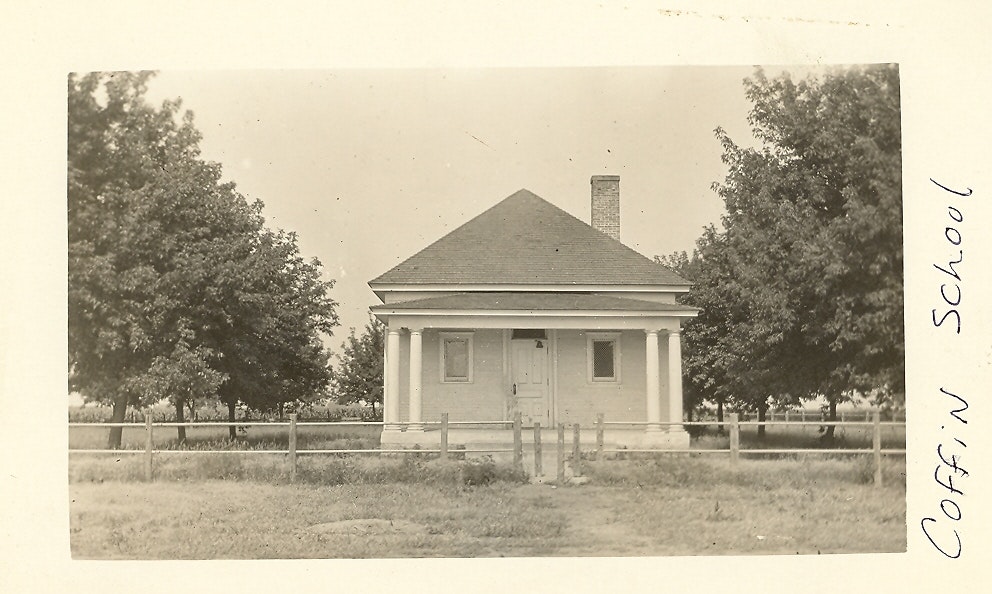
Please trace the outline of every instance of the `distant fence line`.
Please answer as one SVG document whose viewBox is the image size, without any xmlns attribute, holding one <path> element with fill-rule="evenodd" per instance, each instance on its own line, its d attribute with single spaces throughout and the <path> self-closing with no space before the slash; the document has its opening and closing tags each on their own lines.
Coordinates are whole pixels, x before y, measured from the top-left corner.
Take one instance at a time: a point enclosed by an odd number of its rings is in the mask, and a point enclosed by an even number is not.
<svg viewBox="0 0 992 594">
<path fill-rule="evenodd" d="M 835 424 L 849 420 L 862 419 L 866 422 L 870 422 L 875 411 L 871 410 L 859 410 L 837 411 L 835 422 L 829 419 L 827 413 L 818 409 L 814 410 L 800 409 L 799 410 L 769 411 L 766 415 L 767 421 L 783 420 L 787 422 L 791 420 L 808 421 L 818 420 L 819 424 Z M 905 422 L 905 413 L 895 412 L 884 413 L 878 412 L 883 418 L 888 417 L 888 421 L 882 422 Z M 739 415 L 742 421 L 749 421 L 758 419 L 758 414 L 753 412 L 740 412 Z M 708 420 L 712 416 L 708 413 L 706 417 Z"/>
<path fill-rule="evenodd" d="M 291 414 L 287 422 L 154 422 L 152 415 L 146 415 L 144 424 L 103 422 L 95 423 L 69 423 L 69 427 L 145 427 L 145 448 L 140 450 L 110 449 L 70 449 L 68 453 L 115 454 L 144 454 L 145 479 L 151 481 L 154 477 L 154 455 L 159 454 L 179 453 L 192 454 L 282 454 L 288 456 L 291 482 L 297 478 L 297 455 L 341 454 L 436 454 L 444 460 L 454 453 L 513 453 L 513 464 L 523 466 L 523 429 L 519 411 L 512 421 L 449 421 L 447 413 L 442 413 L 440 421 L 418 423 L 423 426 L 436 427 L 440 431 L 439 447 L 435 449 L 383 449 L 297 449 L 298 427 L 383 426 L 383 422 L 346 421 L 330 423 L 324 422 L 298 421 L 295 414 Z M 905 422 L 892 421 L 882 422 L 878 411 L 872 411 L 869 421 L 835 421 L 827 424 L 837 426 L 872 426 L 872 448 L 795 448 L 741 449 L 740 444 L 740 426 L 784 425 L 791 426 L 819 426 L 823 421 L 741 421 L 737 413 L 729 413 L 723 422 L 713 421 L 661 422 L 654 425 L 723 426 L 729 429 L 729 447 L 716 449 L 606 448 L 604 435 L 606 427 L 625 426 L 629 427 L 646 426 L 648 422 L 606 422 L 603 414 L 599 414 L 593 428 L 596 437 L 594 449 L 586 451 L 597 460 L 608 454 L 650 453 L 657 454 L 728 454 L 732 466 L 737 466 L 742 455 L 799 454 L 872 455 L 875 486 L 882 486 L 881 456 L 886 455 L 905 455 L 905 449 L 881 449 L 881 426 L 905 426 Z M 215 427 L 288 426 L 288 449 L 246 450 L 227 450 L 155 449 L 153 440 L 155 427 Z M 448 443 L 449 427 L 483 426 L 512 428 L 513 448 L 450 448 Z M 558 423 L 556 444 L 557 464 L 556 474 L 559 482 L 565 481 L 565 459 L 570 459 L 573 475 L 581 476 L 582 450 L 580 439 L 582 429 L 579 423 L 572 424 L 572 441 L 570 449 L 565 446 L 566 423 Z M 542 425 L 534 422 L 532 443 L 535 475 L 543 475 Z M 408 428 L 410 422 L 389 424 Z"/>
</svg>

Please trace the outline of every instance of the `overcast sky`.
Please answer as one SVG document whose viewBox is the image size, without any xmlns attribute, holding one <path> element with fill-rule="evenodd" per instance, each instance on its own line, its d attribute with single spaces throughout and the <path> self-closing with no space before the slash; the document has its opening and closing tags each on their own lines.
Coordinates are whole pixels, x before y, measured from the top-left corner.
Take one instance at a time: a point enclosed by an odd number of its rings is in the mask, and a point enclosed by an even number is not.
<svg viewBox="0 0 992 594">
<path fill-rule="evenodd" d="M 742 80 L 754 71 L 748 67 L 634 67 L 622 68 L 277 71 L 161 72 L 150 84 L 149 98 L 157 104 L 163 99 L 181 97 L 203 135 L 203 157 L 222 163 L 225 175 L 250 199 L 263 200 L 268 225 L 297 232 L 303 255 L 321 260 L 327 277 L 337 281 L 333 291 L 342 324 L 329 343 L 336 349 L 350 327 L 363 327 L 369 306 L 378 302 L 367 282 L 519 189 L 526 188 L 588 223 L 590 212 L 589 177 L 595 174 L 621 175 L 621 240 L 648 257 L 691 249 L 705 224 L 718 223 L 723 204 L 709 186 L 725 176 L 714 128 L 721 125 L 737 143 L 751 144 Z"/>
</svg>

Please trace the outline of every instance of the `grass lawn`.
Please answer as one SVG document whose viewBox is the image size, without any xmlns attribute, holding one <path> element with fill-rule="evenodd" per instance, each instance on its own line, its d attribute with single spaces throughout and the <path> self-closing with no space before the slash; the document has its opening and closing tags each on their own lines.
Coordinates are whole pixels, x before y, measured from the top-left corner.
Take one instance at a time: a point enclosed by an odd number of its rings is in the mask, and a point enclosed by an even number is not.
<svg viewBox="0 0 992 594">
<path fill-rule="evenodd" d="M 478 486 L 464 485 L 465 462 L 303 458 L 299 484 L 287 484 L 277 461 L 245 461 L 219 481 L 222 465 L 201 458 L 186 461 L 184 469 L 161 467 L 158 481 L 145 483 L 128 478 L 140 474 L 140 460 L 70 460 L 70 540 L 73 558 L 154 559 L 678 555 L 693 554 L 789 554 L 899 552 L 906 550 L 904 461 L 886 461 L 886 485 L 878 489 L 865 483 L 865 464 L 850 460 L 748 460 L 732 468 L 727 461 L 695 457 L 647 457 L 637 460 L 611 460 L 583 464 L 591 482 L 580 486 L 535 485 L 504 481 Z M 113 465 L 135 465 L 135 471 L 110 472 Z"/>
</svg>

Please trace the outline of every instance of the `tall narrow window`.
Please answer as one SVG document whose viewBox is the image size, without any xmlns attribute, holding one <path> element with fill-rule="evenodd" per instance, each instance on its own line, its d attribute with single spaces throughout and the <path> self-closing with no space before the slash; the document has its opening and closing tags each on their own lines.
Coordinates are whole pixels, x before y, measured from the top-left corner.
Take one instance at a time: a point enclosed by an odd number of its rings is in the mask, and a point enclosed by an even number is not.
<svg viewBox="0 0 992 594">
<path fill-rule="evenodd" d="M 441 370 L 442 374 L 441 381 L 447 383 L 472 382 L 472 346 L 472 333 L 441 333 Z"/>
<path fill-rule="evenodd" d="M 588 372 L 588 378 L 590 382 L 601 383 L 619 383 L 619 333 L 590 333 L 587 342 Z"/>
</svg>

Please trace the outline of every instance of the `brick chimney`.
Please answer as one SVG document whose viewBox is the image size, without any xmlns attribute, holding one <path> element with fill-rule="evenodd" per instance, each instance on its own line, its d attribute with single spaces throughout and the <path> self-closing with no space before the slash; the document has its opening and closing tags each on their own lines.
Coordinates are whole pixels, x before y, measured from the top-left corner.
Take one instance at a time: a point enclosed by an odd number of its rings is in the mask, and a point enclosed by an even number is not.
<svg viewBox="0 0 992 594">
<path fill-rule="evenodd" d="M 620 240 L 620 206 L 619 183 L 620 177 L 616 175 L 593 175 L 591 179 L 591 226 L 616 240 Z"/>
</svg>

